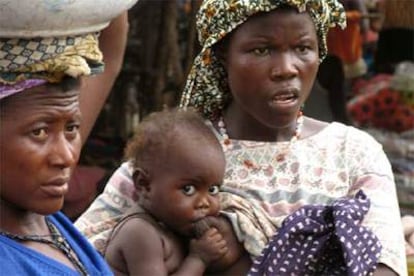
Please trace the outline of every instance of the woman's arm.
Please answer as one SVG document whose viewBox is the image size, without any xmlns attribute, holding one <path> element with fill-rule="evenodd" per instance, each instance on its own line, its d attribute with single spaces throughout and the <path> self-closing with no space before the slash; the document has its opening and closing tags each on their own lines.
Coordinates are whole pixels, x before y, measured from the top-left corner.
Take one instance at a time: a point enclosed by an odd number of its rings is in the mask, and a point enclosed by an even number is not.
<svg viewBox="0 0 414 276">
<path fill-rule="evenodd" d="M 356 169 L 353 170 L 351 194 L 361 189 L 363 190 L 370 202 L 369 210 L 362 222 L 362 226 L 366 227 L 375 234 L 382 246 L 381 254 L 378 261 L 379 264 L 375 275 L 406 275 L 407 268 L 404 243 L 404 238 L 399 207 L 395 184 L 391 165 L 381 145 L 370 136 L 365 133 L 361 132 L 359 138 L 355 139 L 352 144 L 348 145 L 356 149 L 353 153 L 356 163 L 352 166 Z M 355 131 L 354 138 L 358 135 Z"/>
<path fill-rule="evenodd" d="M 121 70 L 127 42 L 128 26 L 128 13 L 126 10 L 125 12 L 113 20 L 108 27 L 103 30 L 99 38 L 99 46 L 103 54 L 105 65 L 105 69 L 103 73 L 95 76 L 87 77 L 83 78 L 82 83 L 80 97 L 80 107 L 82 114 L 82 127 L 80 131 L 81 132 L 82 142 L 85 143 L 96 120 L 107 98 L 110 93 L 114 83 Z"/>
</svg>

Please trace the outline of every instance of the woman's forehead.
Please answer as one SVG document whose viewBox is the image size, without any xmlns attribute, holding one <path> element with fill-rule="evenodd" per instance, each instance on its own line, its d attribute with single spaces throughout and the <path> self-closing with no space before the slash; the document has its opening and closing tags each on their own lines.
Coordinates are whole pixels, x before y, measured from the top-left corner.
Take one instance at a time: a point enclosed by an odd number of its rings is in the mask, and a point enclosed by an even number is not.
<svg viewBox="0 0 414 276">
<path fill-rule="evenodd" d="M 326 36 L 329 28 L 333 27 L 337 25 L 343 28 L 346 26 L 346 18 L 343 6 L 339 1 L 335 0 L 233 0 L 230 4 L 226 1 L 218 0 L 205 0 L 200 8 L 197 17 L 197 26 L 200 43 L 205 51 L 231 33 L 237 28 L 244 23 L 255 17 L 258 13 L 266 13 L 280 9 L 294 9 L 301 13 L 307 13 L 311 18 L 318 37 L 320 59 L 322 60 L 327 54 Z"/>
<path fill-rule="evenodd" d="M 79 90 L 77 89 L 68 90 L 63 92 L 55 87 L 43 86 L 38 87 L 26 90 L 8 97 L 4 99 L 0 102 L 2 109 L 2 116 L 8 113 L 18 114 L 21 111 L 54 108 L 69 106 L 74 106 L 78 107 L 79 103 Z"/>
<path fill-rule="evenodd" d="M 257 35 L 266 37 L 267 36 L 273 36 L 276 32 L 285 31 L 293 32 L 296 35 L 301 35 L 314 34 L 316 37 L 316 30 L 314 25 L 312 19 L 308 13 L 299 13 L 293 9 L 277 9 L 267 13 L 259 13 L 239 26 L 233 33 L 237 33 L 241 31 L 253 33 Z"/>
</svg>

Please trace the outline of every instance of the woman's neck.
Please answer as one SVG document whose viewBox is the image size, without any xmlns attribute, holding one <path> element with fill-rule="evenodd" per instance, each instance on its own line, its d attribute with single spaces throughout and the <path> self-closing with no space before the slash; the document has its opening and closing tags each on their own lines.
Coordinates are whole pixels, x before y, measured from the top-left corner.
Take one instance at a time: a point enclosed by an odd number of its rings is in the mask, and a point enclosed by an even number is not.
<svg viewBox="0 0 414 276">
<path fill-rule="evenodd" d="M 8 232 L 9 233 L 19 235 L 46 234 L 48 234 L 48 230 L 45 219 L 45 216 L 17 208 L 12 204 L 0 198 L 0 231 Z"/>
<path fill-rule="evenodd" d="M 226 132 L 230 139 L 245 140 L 255 141 L 274 142 L 289 141 L 296 135 L 298 135 L 298 120 L 294 120 L 286 126 L 281 127 L 277 128 L 272 128 L 260 123 L 257 119 L 250 116 L 246 116 L 246 114 L 241 115 L 230 108 L 223 112 L 222 119 L 225 125 Z M 301 124 L 300 128 L 304 127 Z"/>
</svg>

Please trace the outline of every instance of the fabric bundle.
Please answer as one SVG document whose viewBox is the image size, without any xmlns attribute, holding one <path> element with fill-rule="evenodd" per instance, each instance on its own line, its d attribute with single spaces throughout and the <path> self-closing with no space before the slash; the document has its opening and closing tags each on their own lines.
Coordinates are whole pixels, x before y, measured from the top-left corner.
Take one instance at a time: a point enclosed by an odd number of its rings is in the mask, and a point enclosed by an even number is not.
<svg viewBox="0 0 414 276">
<path fill-rule="evenodd" d="M 368 229 L 359 225 L 368 211 L 370 206 L 369 198 L 360 190 L 354 198 L 346 198 L 337 200 L 331 205 L 310 205 L 304 206 L 286 218 L 274 237 L 263 251 L 261 256 L 254 260 L 252 267 L 248 275 L 252 276 L 259 275 L 336 275 L 367 275 L 375 270 L 382 247 L 377 237 Z"/>
</svg>

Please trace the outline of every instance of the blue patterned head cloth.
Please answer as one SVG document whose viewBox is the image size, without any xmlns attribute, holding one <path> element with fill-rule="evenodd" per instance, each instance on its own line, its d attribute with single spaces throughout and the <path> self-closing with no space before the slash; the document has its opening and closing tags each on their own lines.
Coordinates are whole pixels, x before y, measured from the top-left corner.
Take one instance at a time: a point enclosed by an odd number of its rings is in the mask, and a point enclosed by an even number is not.
<svg viewBox="0 0 414 276">
<path fill-rule="evenodd" d="M 226 74 L 224 69 L 220 63 L 212 50 L 213 46 L 240 25 L 259 12 L 268 12 L 276 9 L 282 5 L 288 5 L 294 7 L 300 12 L 308 12 L 314 22 L 319 42 L 319 51 L 320 61 L 327 55 L 326 36 L 328 29 L 337 25 L 343 28 L 346 26 L 346 16 L 343 6 L 336 0 L 204 0 L 197 15 L 197 24 L 198 36 L 202 49 L 200 53 L 195 59 L 182 96 L 180 107 L 193 106 L 205 117 L 214 120 L 220 115 L 221 111 L 228 101 L 230 96 L 227 86 Z"/>
</svg>

